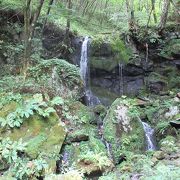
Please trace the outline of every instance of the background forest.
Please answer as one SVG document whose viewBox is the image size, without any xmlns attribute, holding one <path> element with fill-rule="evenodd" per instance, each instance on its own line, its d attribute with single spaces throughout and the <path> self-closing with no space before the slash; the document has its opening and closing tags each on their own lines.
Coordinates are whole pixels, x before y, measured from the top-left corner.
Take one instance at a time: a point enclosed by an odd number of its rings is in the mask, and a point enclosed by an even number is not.
<svg viewBox="0 0 180 180">
<path fill-rule="evenodd" d="M 91 180 L 178 180 L 180 176 L 180 70 L 179 10 L 180 0 L 174 0 L 0 0 L 0 134 L 0 180 L 22 179 L 69 180 L 81 180 L 86 179 Z"/>
</svg>

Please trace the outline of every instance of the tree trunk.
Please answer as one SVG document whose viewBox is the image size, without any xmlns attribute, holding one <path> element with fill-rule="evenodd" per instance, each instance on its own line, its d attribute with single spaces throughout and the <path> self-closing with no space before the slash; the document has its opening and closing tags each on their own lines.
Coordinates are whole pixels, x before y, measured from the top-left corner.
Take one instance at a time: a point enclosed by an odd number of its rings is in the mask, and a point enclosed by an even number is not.
<svg viewBox="0 0 180 180">
<path fill-rule="evenodd" d="M 157 18 L 155 8 L 155 0 L 151 0 L 152 8 L 154 20 L 155 23 L 157 23 Z"/>
<path fill-rule="evenodd" d="M 160 24 L 159 22 L 158 29 L 160 33 L 165 27 L 167 20 L 168 15 L 168 11 L 170 4 L 170 0 L 164 0 L 164 2 L 162 12 L 160 19 Z"/>
<path fill-rule="evenodd" d="M 22 64 L 22 73 L 25 78 L 26 74 L 26 71 L 28 67 L 29 62 L 31 53 L 29 52 L 31 52 L 30 33 L 30 23 L 31 15 L 30 8 L 31 0 L 26 0 L 26 2 L 24 10 L 24 58 Z"/>
<path fill-rule="evenodd" d="M 129 0 L 131 1 L 127 0 L 126 1 L 126 7 L 127 11 L 128 21 L 129 30 L 132 31 L 134 28 L 135 19 L 134 14 L 134 0 Z"/>
<path fill-rule="evenodd" d="M 39 4 L 36 10 L 32 19 L 32 21 L 30 24 L 31 16 L 31 12 L 30 8 L 31 4 L 31 0 L 26 0 L 26 2 L 24 10 L 24 48 L 25 46 L 24 53 L 24 59 L 22 67 L 22 73 L 25 79 L 26 77 L 26 73 L 29 65 L 32 48 L 31 46 L 32 44 L 32 39 L 34 35 L 35 27 L 41 11 L 44 1 L 45 0 L 39 0 Z"/>
<path fill-rule="evenodd" d="M 54 0 L 49 0 L 48 11 L 47 11 L 45 20 L 43 26 L 43 30 L 47 22 L 48 15 L 50 14 L 51 8 L 54 2 Z"/>
<path fill-rule="evenodd" d="M 67 0 L 67 4 L 68 14 L 67 20 L 66 31 L 66 44 L 68 44 L 69 40 L 70 24 L 71 20 L 71 12 L 72 4 L 71 0 Z"/>
</svg>

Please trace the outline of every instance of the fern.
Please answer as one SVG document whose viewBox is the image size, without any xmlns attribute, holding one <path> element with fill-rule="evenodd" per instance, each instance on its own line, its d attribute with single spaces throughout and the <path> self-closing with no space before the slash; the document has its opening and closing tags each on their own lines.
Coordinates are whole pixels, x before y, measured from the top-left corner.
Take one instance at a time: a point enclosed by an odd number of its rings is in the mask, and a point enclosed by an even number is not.
<svg viewBox="0 0 180 180">
<path fill-rule="evenodd" d="M 8 127 L 12 128 L 16 127 L 20 127 L 24 120 L 25 120 L 31 117 L 34 113 L 38 113 L 41 116 L 45 118 L 50 116 L 50 114 L 56 112 L 54 108 L 52 107 L 55 105 L 59 105 L 64 103 L 63 99 L 61 97 L 57 97 L 50 101 L 49 104 L 38 98 L 27 100 L 22 103 L 21 104 L 15 111 L 8 114 L 6 118 L 4 118 L 0 117 L 0 126 L 3 127 Z M 39 95 L 38 96 L 39 98 Z"/>
</svg>

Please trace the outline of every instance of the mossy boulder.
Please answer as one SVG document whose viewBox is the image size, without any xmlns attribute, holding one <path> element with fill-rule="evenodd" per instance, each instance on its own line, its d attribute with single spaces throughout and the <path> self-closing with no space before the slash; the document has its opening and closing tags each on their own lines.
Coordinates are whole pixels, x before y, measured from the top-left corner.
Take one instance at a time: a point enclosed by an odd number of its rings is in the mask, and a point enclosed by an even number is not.
<svg viewBox="0 0 180 180">
<path fill-rule="evenodd" d="M 45 179 L 46 180 L 53 180 L 51 179 L 56 180 L 83 180 L 83 176 L 84 177 L 82 173 L 76 170 L 71 170 L 67 172 L 62 174 L 56 175 L 58 174 L 51 174 L 46 176 Z"/>
<path fill-rule="evenodd" d="M 70 96 L 72 97 L 72 96 L 76 98 L 80 97 L 83 90 L 83 83 L 80 76 L 80 71 L 78 67 L 74 65 L 69 63 L 65 60 L 61 59 L 54 59 L 44 60 L 42 59 L 36 66 L 29 68 L 28 73 L 28 77 L 30 78 L 34 78 L 38 84 L 44 85 L 42 86 L 48 89 L 48 88 L 56 94 L 66 98 Z"/>
<path fill-rule="evenodd" d="M 111 171 L 114 166 L 111 160 L 108 156 L 105 145 L 104 145 L 102 141 L 95 137 L 94 136 L 94 135 L 90 133 L 89 136 L 89 140 L 87 141 L 82 141 L 79 143 L 73 143 L 69 145 L 66 145 L 64 151 L 63 166 L 68 167 L 75 167 L 75 168 L 80 170 L 81 171 L 85 174 L 97 173 L 101 172 L 100 173 Z"/>
<path fill-rule="evenodd" d="M 36 158 L 41 154 L 45 155 L 45 158 L 47 161 L 51 170 L 54 171 L 56 167 L 56 158 L 53 157 L 58 157 L 59 155 L 60 150 L 63 143 L 66 135 L 66 131 L 64 126 L 60 119 L 59 118 L 56 112 L 50 113 L 50 115 L 46 117 L 44 117 L 34 112 L 33 115 L 32 115 L 24 120 L 21 126 L 18 129 L 17 127 L 5 129 L 6 128 L 0 128 L 0 136 L 3 138 L 8 137 L 12 140 L 16 141 L 20 139 L 22 139 L 22 143 L 26 143 L 26 147 L 25 154 L 32 159 Z M 18 108 L 19 104 L 13 101 L 3 106 L 0 112 L 0 117 L 5 118 L 9 113 L 13 112 Z"/>
<path fill-rule="evenodd" d="M 119 98 L 114 101 L 114 102 L 110 108 L 104 120 L 104 137 L 109 144 L 111 144 L 111 149 L 112 153 L 115 163 L 118 163 L 120 157 L 123 151 L 134 151 L 139 152 L 143 150 L 144 148 L 144 131 L 142 125 L 137 116 L 138 116 L 138 110 L 135 106 L 136 102 L 136 100 L 129 99 L 125 98 Z"/>
</svg>

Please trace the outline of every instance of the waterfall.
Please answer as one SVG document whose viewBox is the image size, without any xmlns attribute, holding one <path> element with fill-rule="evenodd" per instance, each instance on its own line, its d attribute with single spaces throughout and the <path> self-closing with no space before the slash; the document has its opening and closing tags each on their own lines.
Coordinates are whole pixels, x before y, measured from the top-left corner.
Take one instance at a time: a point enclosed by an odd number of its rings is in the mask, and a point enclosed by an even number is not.
<svg viewBox="0 0 180 180">
<path fill-rule="evenodd" d="M 145 122 L 141 121 L 140 117 L 138 115 L 137 117 L 139 121 L 142 125 L 144 130 L 146 141 L 147 146 L 146 144 L 146 150 L 156 150 L 156 145 L 154 143 L 154 129 L 150 127 L 150 125 Z"/>
<path fill-rule="evenodd" d="M 87 85 L 88 75 L 88 47 L 89 37 L 86 36 L 82 44 L 81 52 L 80 67 L 80 74 L 82 79 L 84 83 L 85 89 Z"/>
<path fill-rule="evenodd" d="M 143 126 L 144 132 L 145 130 L 145 135 L 147 144 L 147 148 L 145 149 L 150 150 L 155 150 L 156 149 L 156 145 L 155 147 L 153 137 L 154 133 L 154 129 L 151 128 L 150 125 L 149 125 L 146 123 L 142 121 L 141 122 Z"/>
<path fill-rule="evenodd" d="M 124 91 L 123 93 L 124 86 L 123 81 L 123 64 L 121 63 L 119 63 L 119 91 L 120 95 L 123 95 Z"/>
<path fill-rule="evenodd" d="M 88 48 L 89 38 L 87 35 L 84 39 L 84 40 L 82 44 L 81 51 L 80 68 L 80 74 L 84 84 L 85 92 L 85 100 L 87 105 L 89 106 L 93 106 L 99 104 L 100 104 L 100 99 L 99 101 L 98 97 L 94 96 L 90 88 L 89 79 L 90 79 L 89 72 L 88 63 L 89 65 L 88 60 Z"/>
</svg>

